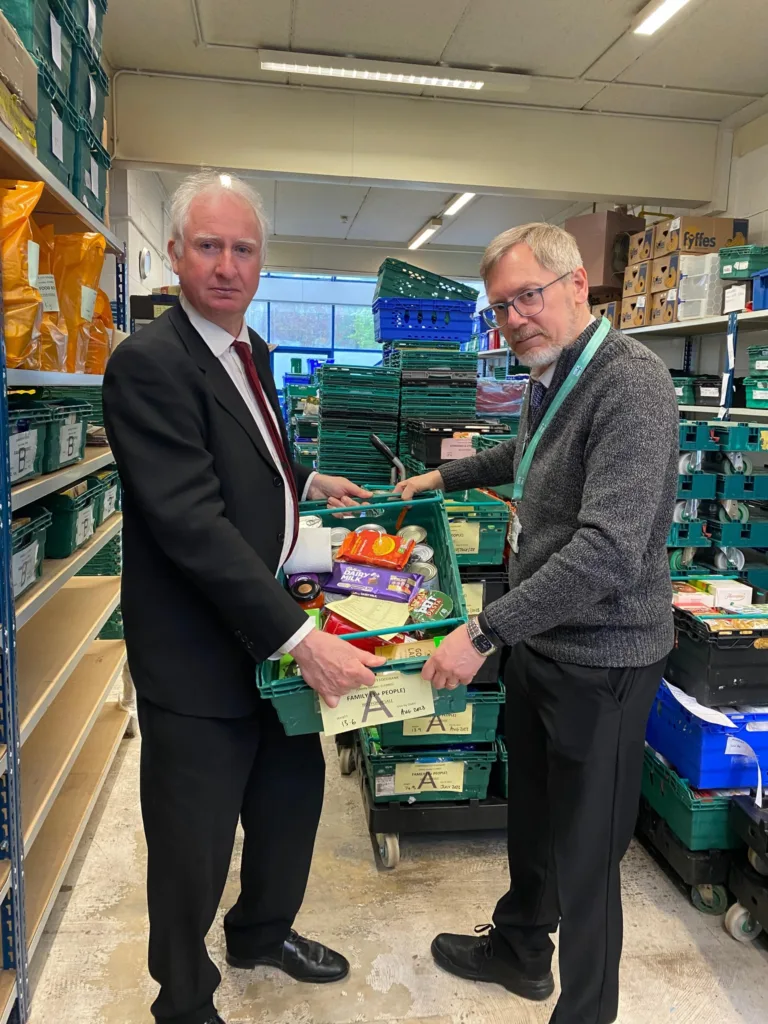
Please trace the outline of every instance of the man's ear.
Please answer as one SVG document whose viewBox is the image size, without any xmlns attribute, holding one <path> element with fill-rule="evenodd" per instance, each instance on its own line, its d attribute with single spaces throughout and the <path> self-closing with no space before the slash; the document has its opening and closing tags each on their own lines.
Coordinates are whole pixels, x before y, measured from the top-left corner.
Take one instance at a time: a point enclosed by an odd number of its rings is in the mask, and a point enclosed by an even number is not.
<svg viewBox="0 0 768 1024">
<path fill-rule="evenodd" d="M 583 266 L 577 268 L 573 273 L 572 279 L 575 290 L 575 297 L 578 304 L 588 303 L 589 289 L 587 273 Z"/>
<path fill-rule="evenodd" d="M 176 244 L 174 240 L 169 240 L 167 248 L 168 253 L 174 274 L 178 274 L 178 261 L 175 246 Z"/>
</svg>

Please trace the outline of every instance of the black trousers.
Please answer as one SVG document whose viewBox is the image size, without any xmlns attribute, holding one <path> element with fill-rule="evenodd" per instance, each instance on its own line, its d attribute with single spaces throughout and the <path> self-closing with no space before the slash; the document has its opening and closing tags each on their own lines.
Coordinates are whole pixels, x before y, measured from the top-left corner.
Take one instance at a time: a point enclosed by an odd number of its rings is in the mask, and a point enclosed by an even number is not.
<svg viewBox="0 0 768 1024">
<path fill-rule="evenodd" d="M 494 950 L 531 975 L 545 975 L 550 968 L 554 948 L 550 935 L 560 928 L 559 961 L 562 994 L 549 1024 L 611 1024 L 617 1017 L 623 928 L 619 864 L 630 844 L 638 812 L 647 719 L 664 670 L 665 660 L 647 667 L 601 669 L 558 663 L 519 643 L 512 651 L 506 672 L 506 736 L 509 759 L 509 819 L 508 842 L 511 889 L 498 903 L 494 916 Z"/>
<path fill-rule="evenodd" d="M 205 940 L 217 912 L 228 876 L 238 818 L 244 829 L 240 898 L 224 919 L 228 951 L 246 959 L 287 937 L 304 897 L 323 799 L 325 766 L 318 735 L 287 737 L 271 706 L 266 701 L 255 716 L 238 719 L 207 719 L 179 715 L 139 700 L 138 713 L 142 737 L 141 766 L 141 803 L 148 850 L 149 970 L 162 988 L 151 1010 L 161 1024 L 204 1024 L 214 1015 L 213 995 L 222 978 L 207 953 Z"/>
</svg>

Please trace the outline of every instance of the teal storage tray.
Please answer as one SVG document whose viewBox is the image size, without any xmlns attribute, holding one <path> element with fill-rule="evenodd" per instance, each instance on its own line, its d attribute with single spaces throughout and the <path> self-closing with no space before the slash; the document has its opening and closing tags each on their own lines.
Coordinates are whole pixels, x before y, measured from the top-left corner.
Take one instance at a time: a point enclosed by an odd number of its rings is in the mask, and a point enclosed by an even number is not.
<svg viewBox="0 0 768 1024">
<path fill-rule="evenodd" d="M 722 422 L 711 425 L 713 433 L 717 439 L 719 450 L 729 452 L 768 451 L 768 424 Z"/>
<path fill-rule="evenodd" d="M 508 504 L 478 490 L 471 490 L 446 494 L 446 508 L 459 566 L 473 565 L 496 566 L 503 563 L 510 514 Z M 453 531 L 462 531 L 466 534 L 463 544 L 459 540 L 459 533 Z M 475 542 L 475 526 L 479 526 L 479 533 Z"/>
<path fill-rule="evenodd" d="M 0 10 L 15 29 L 22 43 L 38 64 L 44 62 L 59 90 L 64 94 L 68 91 L 76 34 L 76 24 L 68 5 L 62 0 L 0 0 Z M 55 19 L 60 31 L 60 46 L 54 47 L 54 30 L 51 24 L 51 16 Z M 60 53 L 60 66 L 53 59 Z"/>
<path fill-rule="evenodd" d="M 715 497 L 716 489 L 716 474 L 697 472 L 691 475 L 678 475 L 678 490 L 677 497 L 681 500 L 704 499 L 711 499 Z"/>
<path fill-rule="evenodd" d="M 52 419 L 46 435 L 43 469 L 46 474 L 80 461 L 84 458 L 87 435 L 87 424 L 91 409 L 90 404 L 76 399 L 61 398 L 47 403 Z"/>
<path fill-rule="evenodd" d="M 106 204 L 107 174 L 111 165 L 110 157 L 88 124 L 81 117 L 77 134 L 75 153 L 73 190 L 77 198 L 93 213 L 100 219 L 103 219 Z"/>
<path fill-rule="evenodd" d="M 60 89 L 44 61 L 38 63 L 38 113 L 36 137 L 37 143 L 37 157 L 52 174 L 71 191 L 74 183 L 75 151 L 80 120 L 71 106 L 64 92 Z M 54 132 L 54 118 L 61 122 L 60 135 L 60 148 L 58 142 L 59 132 Z"/>
<path fill-rule="evenodd" d="M 708 527 L 711 533 L 713 543 L 718 546 L 746 547 L 763 548 L 768 547 L 768 519 L 752 518 L 745 523 L 735 522 L 723 523 L 716 519 L 709 520 Z"/>
<path fill-rule="evenodd" d="M 672 548 L 681 547 L 698 547 L 702 548 L 711 546 L 711 540 L 704 533 L 706 523 L 701 520 L 694 520 L 687 523 L 673 523 L 667 541 L 667 546 Z"/>
<path fill-rule="evenodd" d="M 13 597 L 17 599 L 37 582 L 42 574 L 42 567 L 45 554 L 46 535 L 52 521 L 51 515 L 44 507 L 32 506 L 13 517 L 11 524 L 11 558 Z"/>
<path fill-rule="evenodd" d="M 45 497 L 45 506 L 52 515 L 52 523 L 47 533 L 46 542 L 46 557 L 56 559 L 68 557 L 89 541 L 95 531 L 95 505 L 97 497 L 97 491 L 91 488 L 76 498 L 72 498 L 61 492 Z"/>
<path fill-rule="evenodd" d="M 495 739 L 501 707 L 505 699 L 505 691 L 502 683 L 498 682 L 494 686 L 481 690 L 468 689 L 466 696 L 466 709 L 458 714 L 463 721 L 453 723 L 445 716 L 437 713 L 424 719 L 414 719 L 380 725 L 376 728 L 383 748 L 398 747 L 426 747 L 474 743 L 492 743 Z M 414 721 L 424 724 L 429 732 L 415 735 L 406 734 Z M 459 727 L 470 730 L 465 732 L 452 732 L 448 730 Z M 471 721 L 466 720 L 471 716 Z"/>
<path fill-rule="evenodd" d="M 358 732 L 363 758 L 366 781 L 375 803 L 456 801 L 486 799 L 492 768 L 498 757 L 495 743 L 470 746 L 464 749 L 460 748 L 425 749 L 416 747 L 405 750 L 383 750 L 366 729 Z M 441 765 L 464 763 L 463 790 L 437 790 L 436 773 Z M 395 791 L 397 765 L 418 765 L 417 772 L 424 772 L 421 784 L 425 787 L 418 791 L 399 792 Z"/>
<path fill-rule="evenodd" d="M 47 433 L 52 416 L 48 407 L 43 403 L 21 395 L 10 395 L 8 399 L 8 415 L 11 482 L 14 485 L 40 476 L 43 471 L 44 452 Z"/>
<path fill-rule="evenodd" d="M 713 435 L 713 426 L 710 422 L 690 421 L 683 420 L 679 425 L 679 451 L 708 451 L 718 450 L 719 444 Z"/>
<path fill-rule="evenodd" d="M 723 499 L 739 499 L 768 500 L 768 471 L 761 471 L 750 475 L 744 474 L 716 474 L 716 497 Z"/>
</svg>

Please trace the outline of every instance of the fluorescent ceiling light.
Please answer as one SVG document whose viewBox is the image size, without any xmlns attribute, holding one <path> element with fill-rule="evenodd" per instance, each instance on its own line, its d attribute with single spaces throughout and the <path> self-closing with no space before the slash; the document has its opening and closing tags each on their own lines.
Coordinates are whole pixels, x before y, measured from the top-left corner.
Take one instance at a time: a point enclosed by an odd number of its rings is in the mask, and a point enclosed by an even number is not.
<svg viewBox="0 0 768 1024">
<path fill-rule="evenodd" d="M 408 244 L 408 250 L 415 250 L 422 246 L 427 241 L 431 238 L 442 225 L 441 219 L 437 218 L 433 218 L 416 234 Z"/>
<path fill-rule="evenodd" d="M 448 207 L 444 212 L 444 216 L 452 216 L 456 214 L 474 198 L 476 194 L 468 192 L 456 196 Z"/>
<path fill-rule="evenodd" d="M 388 72 L 370 71 L 360 68 L 345 68 L 321 65 L 297 64 L 265 61 L 260 64 L 263 70 L 292 74 L 349 79 L 357 79 L 376 82 L 471 90 L 481 90 L 485 84 L 481 81 Z"/>
<path fill-rule="evenodd" d="M 641 13 L 635 24 L 634 33 L 649 36 L 653 34 L 665 24 L 687 4 L 690 0 L 654 0 L 654 2 L 648 5 Z"/>
</svg>

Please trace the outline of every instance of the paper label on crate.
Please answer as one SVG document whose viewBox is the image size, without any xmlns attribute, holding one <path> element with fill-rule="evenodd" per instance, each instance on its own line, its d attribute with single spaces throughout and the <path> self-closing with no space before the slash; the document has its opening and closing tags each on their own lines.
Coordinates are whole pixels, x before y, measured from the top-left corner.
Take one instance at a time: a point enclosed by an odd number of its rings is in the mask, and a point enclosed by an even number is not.
<svg viewBox="0 0 768 1024">
<path fill-rule="evenodd" d="M 749 269 L 749 261 L 739 261 L 734 264 L 735 269 L 741 271 Z"/>
<path fill-rule="evenodd" d="M 63 125 L 62 120 L 57 116 L 56 112 L 52 108 L 51 113 L 51 147 L 52 153 L 60 162 L 64 162 Z"/>
<path fill-rule="evenodd" d="M 736 724 L 731 721 L 726 715 L 714 708 L 709 708 L 702 705 L 694 698 L 685 693 L 665 680 L 665 684 L 672 695 L 682 706 L 692 714 L 702 720 L 711 724 L 731 728 L 737 728 Z"/>
<path fill-rule="evenodd" d="M 59 70 L 63 70 L 62 47 L 62 32 L 60 24 L 56 19 L 53 14 L 50 14 L 51 57 L 54 63 Z"/>
<path fill-rule="evenodd" d="M 60 429 L 60 439 L 59 462 L 63 464 L 78 458 L 80 450 L 81 443 L 84 424 L 80 421 L 79 423 L 62 425 Z"/>
<path fill-rule="evenodd" d="M 12 556 L 12 576 L 14 597 L 16 597 L 28 587 L 36 575 L 36 566 L 39 548 L 39 541 L 34 542 Z"/>
<path fill-rule="evenodd" d="M 374 687 L 362 687 L 343 696 L 336 708 L 330 708 L 320 696 L 319 701 L 325 735 L 335 735 L 342 732 L 434 714 L 434 697 L 431 683 L 415 672 L 406 673 L 393 670 L 378 673 Z"/>
<path fill-rule="evenodd" d="M 98 199 L 100 198 L 99 189 L 99 166 L 95 158 L 91 155 L 90 162 L 90 189 L 94 196 Z"/>
<path fill-rule="evenodd" d="M 57 312 L 60 310 L 54 274 L 39 274 L 37 286 L 42 298 L 44 312 Z"/>
<path fill-rule="evenodd" d="M 462 792 L 464 788 L 465 762 L 439 762 L 431 762 L 396 764 L 395 769 L 395 795 L 414 795 L 437 792 Z"/>
<path fill-rule="evenodd" d="M 403 727 L 403 736 L 412 736 L 470 735 L 473 728 L 473 716 L 474 706 L 470 703 L 463 712 L 429 716 L 405 721 Z"/>
<path fill-rule="evenodd" d="M 395 795 L 395 775 L 384 775 L 382 776 L 377 776 L 375 780 L 375 793 L 376 797 L 391 796 Z"/>
<path fill-rule="evenodd" d="M 90 322 L 93 320 L 95 305 L 97 297 L 97 291 L 85 286 L 81 286 L 81 319 Z"/>
<path fill-rule="evenodd" d="M 764 370 L 762 371 L 768 370 L 768 360 L 756 360 L 755 365 L 756 370 Z"/>
<path fill-rule="evenodd" d="M 38 442 L 38 434 L 37 429 L 11 435 L 9 443 L 11 474 L 11 483 L 18 481 L 30 472 L 33 466 L 37 452 Z"/>
<path fill-rule="evenodd" d="M 675 392 L 677 396 L 683 396 L 683 394 L 684 390 L 682 386 L 676 386 L 675 388 Z"/>
<path fill-rule="evenodd" d="M 450 521 L 450 529 L 456 554 L 461 555 L 478 554 L 480 549 L 480 524 L 463 521 Z"/>
<path fill-rule="evenodd" d="M 484 607 L 484 583 L 462 583 L 462 588 L 465 601 L 467 608 L 468 615 L 472 616 L 480 614 Z"/>
<path fill-rule="evenodd" d="M 96 86 L 92 78 L 89 77 L 89 113 L 92 120 L 96 117 L 97 93 Z"/>
<path fill-rule="evenodd" d="M 97 14 L 94 0 L 88 0 L 87 26 L 89 35 L 92 42 L 95 41 L 96 30 L 97 26 Z"/>
<path fill-rule="evenodd" d="M 110 517 L 116 511 L 117 495 L 118 491 L 117 484 L 107 490 L 104 495 L 103 508 L 103 521 Z"/>
<path fill-rule="evenodd" d="M 458 433 L 450 438 L 444 438 L 441 443 L 441 459 L 448 461 L 458 459 L 473 455 L 474 451 L 472 444 L 472 434 L 466 433 Z"/>
<path fill-rule="evenodd" d="M 33 288 L 38 288 L 39 270 L 39 259 L 40 249 L 39 244 L 30 240 L 27 244 L 27 276 L 29 285 Z"/>
<path fill-rule="evenodd" d="M 742 756 L 754 761 L 757 773 L 756 804 L 760 809 L 763 805 L 762 788 L 762 774 L 758 757 L 752 747 L 744 741 L 736 737 L 730 736 L 726 740 L 725 754 L 732 756 Z"/>
<path fill-rule="evenodd" d="M 714 387 L 700 386 L 700 393 L 702 397 L 718 397 L 720 393 L 719 388 Z"/>
<path fill-rule="evenodd" d="M 389 660 L 401 660 L 419 657 L 429 657 L 435 653 L 436 647 L 434 640 L 426 640 L 424 641 L 417 641 L 398 644 L 387 645 L 375 648 L 375 653 L 379 656 L 385 657 Z"/>
<path fill-rule="evenodd" d="M 93 536 L 94 530 L 94 510 L 92 505 L 79 511 L 76 518 L 76 546 L 80 546 Z"/>
</svg>

